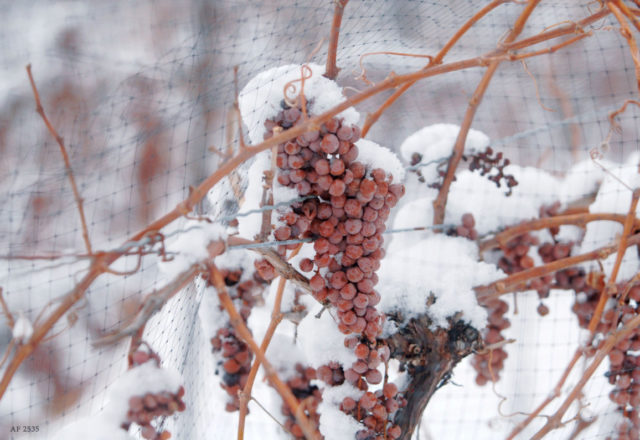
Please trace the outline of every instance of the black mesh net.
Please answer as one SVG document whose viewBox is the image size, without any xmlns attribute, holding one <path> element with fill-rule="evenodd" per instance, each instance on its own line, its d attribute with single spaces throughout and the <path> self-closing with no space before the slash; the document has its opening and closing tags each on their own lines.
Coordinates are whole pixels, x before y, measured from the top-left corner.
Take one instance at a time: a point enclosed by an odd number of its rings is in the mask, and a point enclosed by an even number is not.
<svg viewBox="0 0 640 440">
<path fill-rule="evenodd" d="M 115 250 L 152 221 L 175 207 L 193 188 L 220 166 L 225 150 L 238 145 L 233 110 L 235 67 L 240 88 L 266 68 L 310 61 L 324 64 L 334 9 L 331 1 L 133 1 L 123 2 L 2 2 L 0 113 L 0 288 L 13 317 L 24 315 L 37 328 L 87 274 L 91 261 L 85 248 L 76 202 L 58 146 L 37 114 L 25 66 L 30 63 L 47 115 L 64 140 L 83 205 L 93 250 Z M 600 147 L 611 131 L 608 115 L 637 94 L 635 69 L 628 45 L 611 13 L 581 30 L 593 34 L 555 52 L 499 65 L 471 125 L 489 136 L 492 146 L 518 165 L 538 167 L 560 178 L 576 162 L 589 159 L 590 150 Z M 105 390 L 126 370 L 128 345 L 124 342 L 96 348 L 92 342 L 130 320 L 146 294 L 166 283 L 153 260 L 132 255 L 120 258 L 110 269 L 130 274 L 103 274 L 94 281 L 17 370 L 0 401 L 0 438 L 50 438 L 65 424 L 101 410 L 105 402 Z M 517 315 L 511 302 L 508 356 L 500 382 L 479 388 L 469 361 L 463 361 L 449 383 L 434 395 L 414 438 L 502 438 L 551 393 L 581 339 L 570 292 L 553 291 L 546 303 L 552 312 L 543 319 L 534 312 L 539 300 L 532 291 L 517 295 Z M 361 56 L 380 51 L 434 55 L 484 3 L 475 1 L 350 0 L 343 18 L 338 48 L 339 83 L 349 97 L 368 87 L 359 77 L 363 65 L 370 82 L 415 71 L 427 64 L 424 58 L 385 54 Z M 185 287 L 147 324 L 144 338 L 161 356 L 163 364 L 177 369 L 184 377 L 186 411 L 163 422 L 176 439 L 217 438 L 212 427 L 236 422 L 226 413 L 209 341 L 212 323 L 203 323 L 199 309 L 205 293 L 199 283 Z M 430 77 L 415 84 L 382 115 L 366 137 L 395 150 L 409 134 L 427 125 L 441 122 L 460 124 L 475 89 L 486 69 L 476 67 Z M 545 437 L 599 439 L 615 435 L 615 406 L 610 402 L 605 360 L 565 418 L 567 424 Z M 479 57 L 496 50 L 523 9 L 523 2 L 506 2 L 473 25 L 445 58 L 445 63 Z M 598 2 L 549 1 L 539 4 L 525 26 L 523 38 L 575 22 L 597 12 Z M 603 155 L 614 163 L 623 163 L 638 147 L 638 109 L 632 105 L 617 118 L 621 130 L 612 135 Z M 246 176 L 239 172 L 237 186 L 212 206 L 208 200 L 196 205 L 195 212 L 237 213 Z M 8 354 L 3 370 L 15 354 L 11 329 L 3 319 L 0 325 L 0 349 Z M 387 90 L 356 106 L 362 115 L 375 111 L 392 92 Z M 578 381 L 587 364 L 579 363 L 562 391 Z M 528 439 L 546 420 L 540 417 L 521 436 Z M 575 33 L 525 50 L 538 50 L 579 34 Z M 38 433 L 11 432 L 17 426 L 38 426 Z M 569 418 L 579 411 L 591 423 Z M 560 398 L 542 413 L 549 414 L 562 402 Z M 255 405 L 249 417 L 262 411 Z"/>
</svg>

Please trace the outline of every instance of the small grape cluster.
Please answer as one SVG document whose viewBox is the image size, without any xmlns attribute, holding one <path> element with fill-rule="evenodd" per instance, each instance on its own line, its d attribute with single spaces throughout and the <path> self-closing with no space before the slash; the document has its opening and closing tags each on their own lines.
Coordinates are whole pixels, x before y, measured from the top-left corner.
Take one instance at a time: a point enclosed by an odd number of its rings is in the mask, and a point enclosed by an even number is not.
<svg viewBox="0 0 640 440">
<path fill-rule="evenodd" d="M 501 247 L 502 255 L 498 262 L 498 267 L 503 270 L 506 274 L 512 274 L 531 268 L 535 265 L 534 259 L 527 254 L 532 246 L 537 246 L 540 240 L 528 233 L 525 233 L 514 238 Z"/>
<path fill-rule="evenodd" d="M 618 439 L 638 439 L 640 430 L 640 420 L 638 416 L 638 407 L 640 407 L 640 356 L 633 355 L 640 350 L 640 329 L 636 329 L 624 339 L 617 344 L 609 353 L 610 370 L 607 374 L 608 380 L 614 387 L 609 396 L 610 400 L 616 404 L 626 420 L 618 426 Z M 607 310 L 603 315 L 602 322 L 609 328 L 617 324 L 626 322 L 636 316 L 640 308 L 640 286 L 633 286 L 628 293 L 626 303 L 620 307 Z M 618 287 L 622 289 L 623 285 Z"/>
<path fill-rule="evenodd" d="M 447 231 L 447 235 L 452 236 L 457 236 L 467 238 L 471 240 L 476 240 L 478 237 L 478 233 L 475 227 L 475 220 L 472 213 L 464 213 L 461 218 L 461 225 L 455 227 Z"/>
<path fill-rule="evenodd" d="M 305 367 L 299 363 L 295 365 L 296 374 L 287 380 L 287 384 L 296 398 L 304 405 L 306 415 L 317 425 L 319 421 L 319 415 L 317 412 L 318 406 L 322 399 L 321 393 L 317 386 L 311 385 L 310 381 L 317 378 L 316 370 L 310 367 Z M 283 403 L 281 409 L 282 412 L 287 418 L 284 424 L 285 428 L 297 439 L 304 439 L 305 437 L 301 428 L 296 422 L 296 420 L 289 407 Z"/>
<path fill-rule="evenodd" d="M 314 257 L 300 260 L 300 269 L 304 272 L 315 272 L 310 279 L 310 286 L 316 299 L 337 309 L 338 329 L 346 335 L 356 334 L 344 343 L 356 351 L 357 361 L 343 373 L 345 378 L 363 389 L 369 384 L 379 384 L 383 377 L 376 368 L 389 357 L 389 350 L 378 346 L 377 337 L 381 334 L 384 317 L 375 307 L 382 299 L 374 286 L 379 282 L 376 273 L 385 254 L 382 235 L 386 229 L 385 224 L 390 212 L 404 193 L 404 185 L 393 183 L 393 177 L 380 168 L 373 169 L 358 161 L 358 147 L 354 144 L 360 137 L 360 127 L 344 124 L 340 118 L 332 118 L 316 130 L 305 132 L 294 140 L 278 145 L 276 164 L 278 168 L 277 180 L 281 185 L 296 189 L 299 195 L 314 198 L 293 204 L 291 210 L 279 218 L 284 224 L 273 231 L 277 241 L 309 237 L 314 239 Z M 265 139 L 271 137 L 274 132 L 291 127 L 303 119 L 301 110 L 282 102 L 282 109 L 274 119 L 265 121 Z"/>
<path fill-rule="evenodd" d="M 213 352 L 220 352 L 224 360 L 221 361 L 224 372 L 221 385 L 229 395 L 230 400 L 226 405 L 226 410 L 231 412 L 239 409 L 238 391 L 245 386 L 251 366 L 253 355 L 246 344 L 237 336 L 232 326 L 228 325 L 219 329 L 211 340 Z M 265 285 L 262 276 L 240 282 L 242 275 L 242 270 L 225 270 L 221 271 L 226 284 L 229 288 L 229 293 L 233 300 L 239 303 L 239 312 L 243 319 L 247 320 L 255 303 L 261 298 Z"/>
<path fill-rule="evenodd" d="M 381 383 L 383 378 L 378 368 L 380 364 L 388 361 L 390 357 L 390 351 L 388 346 L 381 342 L 373 345 L 366 339 L 355 336 L 346 337 L 344 342 L 346 347 L 353 350 L 358 360 L 352 364 L 351 368 L 347 369 L 344 373 L 345 379 L 355 386 L 364 390 L 368 389 L 367 384 L 376 385 Z M 360 379 L 363 377 L 366 379 L 366 383 Z"/>
<path fill-rule="evenodd" d="M 480 174 L 483 176 L 487 175 L 488 179 L 496 184 L 500 188 L 503 180 L 508 189 L 507 196 L 511 195 L 513 187 L 519 184 L 518 183 L 514 176 L 504 173 L 504 168 L 510 164 L 509 159 L 503 157 L 502 152 L 496 152 L 494 157 L 494 150 L 490 147 L 488 147 L 484 150 L 486 151 L 463 157 L 468 161 L 470 158 L 469 169 L 470 171 L 480 170 Z M 494 168 L 497 172 L 492 175 L 488 175 Z"/>
<path fill-rule="evenodd" d="M 552 287 L 574 290 L 577 292 L 581 291 L 585 286 L 585 274 L 584 270 L 577 268 L 568 268 L 557 272 L 553 275 L 550 274 L 531 280 L 528 287 L 537 291 L 538 295 L 541 300 L 548 297 Z M 568 257 L 571 253 L 574 242 L 546 242 L 538 247 L 538 253 L 545 264 L 550 263 Z M 549 310 L 547 306 L 541 302 L 538 308 L 539 315 L 544 316 L 548 314 Z M 557 283 L 553 286 L 554 278 Z"/>
<path fill-rule="evenodd" d="M 226 405 L 226 410 L 230 412 L 235 411 L 239 409 L 239 402 L 238 393 L 246 384 L 251 366 L 253 355 L 246 344 L 238 338 L 233 328 L 225 327 L 221 327 L 211 341 L 214 353 L 220 351 L 225 360 L 221 361 L 224 372 L 221 385 L 225 390 L 229 396 L 230 400 Z"/>
<path fill-rule="evenodd" d="M 480 354 L 475 354 L 472 359 L 471 364 L 477 373 L 476 378 L 476 383 L 480 386 L 484 386 L 488 381 L 498 382 L 500 373 L 504 366 L 504 362 L 508 355 L 503 347 L 492 348 L 488 353 Z M 486 344 L 494 344 L 502 341 L 505 339 L 501 332 L 510 327 L 510 322 L 504 315 L 508 310 L 508 304 L 504 301 L 496 298 L 486 301 L 482 304 L 488 310 L 488 324 L 485 330 L 484 340 Z"/>
<path fill-rule="evenodd" d="M 400 427 L 392 422 L 393 414 L 400 408 L 406 406 L 406 401 L 398 391 L 397 385 L 391 383 L 386 383 L 382 389 L 372 392 L 365 392 L 357 401 L 350 397 L 346 397 L 342 402 L 340 407 L 342 411 L 353 416 L 357 420 L 363 423 L 367 429 L 361 430 L 356 434 L 356 440 L 395 439 L 401 436 L 402 431 Z"/>
<path fill-rule="evenodd" d="M 141 437 L 148 440 L 168 440 L 171 436 L 170 432 L 163 430 L 159 432 L 150 423 L 157 418 L 170 416 L 176 412 L 181 412 L 185 410 L 186 406 L 182 399 L 185 393 L 184 387 L 181 386 L 177 392 L 172 392 L 164 391 L 156 393 L 147 393 L 141 396 L 134 396 L 129 399 L 129 406 L 126 417 L 126 422 L 122 423 L 122 428 L 128 430 L 130 425 L 134 423 L 138 424 L 141 428 Z M 153 359 L 157 363 L 160 361 L 156 354 L 137 350 L 131 356 L 134 366 L 142 364 Z"/>
</svg>

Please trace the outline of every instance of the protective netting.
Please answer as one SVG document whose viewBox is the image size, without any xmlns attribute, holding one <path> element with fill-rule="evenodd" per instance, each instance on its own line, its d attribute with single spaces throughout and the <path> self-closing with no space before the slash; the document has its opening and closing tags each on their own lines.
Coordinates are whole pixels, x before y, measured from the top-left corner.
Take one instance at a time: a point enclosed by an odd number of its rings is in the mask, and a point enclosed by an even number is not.
<svg viewBox="0 0 640 440">
<path fill-rule="evenodd" d="M 237 144 L 233 112 L 235 66 L 240 88 L 258 73 L 275 66 L 313 61 L 324 64 L 334 8 L 331 1 L 135 1 L 119 2 L 2 2 L 0 111 L 0 285 L 9 310 L 40 324 L 87 272 L 91 261 L 86 253 L 76 204 L 58 147 L 36 112 L 25 66 L 30 62 L 46 113 L 65 142 L 84 207 L 93 250 L 112 250 L 184 199 L 190 190 L 218 168 L 225 151 Z M 607 138 L 611 128 L 608 115 L 637 94 L 633 60 L 615 17 L 609 15 L 595 23 L 593 35 L 551 54 L 500 64 L 471 125 L 489 136 L 492 147 L 516 164 L 537 167 L 559 177 Z M 92 342 L 129 321 L 145 295 L 166 283 L 153 258 L 143 258 L 137 271 L 138 255 L 121 257 L 110 269 L 132 274 L 103 274 L 90 285 L 83 299 L 70 309 L 15 374 L 0 402 L 0 438 L 51 438 L 64 424 L 99 411 L 105 405 L 105 390 L 126 370 L 128 343 L 95 347 Z M 571 310 L 575 298 L 569 292 L 553 291 L 545 303 L 552 312 L 544 318 L 534 312 L 539 300 L 531 290 L 517 295 L 517 315 L 510 298 L 509 357 L 496 387 L 477 387 L 469 360 L 463 361 L 448 384 L 436 393 L 414 438 L 501 438 L 550 394 L 583 335 Z M 193 283 L 176 295 L 146 326 L 144 340 L 158 352 L 164 365 L 176 368 L 183 375 L 187 410 L 164 423 L 176 439 L 225 438 L 237 418 L 224 413 L 225 396 L 220 391 L 217 360 L 211 354 L 210 340 L 215 323 L 203 322 L 201 284 Z M 350 97 L 367 86 L 359 80 L 361 55 L 383 51 L 434 55 L 483 4 L 472 0 L 443 1 L 351 0 L 344 13 L 338 48 L 339 83 Z M 462 123 L 469 99 L 486 69 L 474 67 L 421 80 L 392 105 L 366 136 L 396 151 L 408 135 L 432 123 Z M 581 439 L 601 439 L 615 434 L 615 406 L 609 401 L 608 364 L 605 360 L 572 408 L 596 418 L 584 428 L 574 419 L 545 438 L 567 438 L 576 429 Z M 523 10 L 522 2 L 510 2 L 496 8 L 468 31 L 445 58 L 446 62 L 478 57 L 495 49 Z M 597 2 L 542 1 L 528 21 L 522 36 L 532 36 L 554 25 L 580 20 L 597 10 Z M 639 148 L 638 108 L 631 106 L 617 118 L 622 130 L 613 134 L 604 155 L 607 160 L 621 164 Z M 391 73 L 406 74 L 425 66 L 426 59 L 374 54 L 362 60 L 369 81 L 381 81 Z M 206 201 L 196 207 L 196 212 L 237 213 L 246 179 L 246 166 L 237 176 L 237 184 L 213 207 Z M 388 90 L 356 106 L 362 115 L 375 110 L 389 95 Z M 0 326 L 0 352 L 11 351 L 12 331 L 3 320 Z M 38 426 L 38 433 L 11 433 L 15 426 Z M 520 438 L 529 438 L 546 420 L 540 417 Z M 575 384 L 584 368 L 581 363 L 566 383 Z M 245 437 L 257 438 L 261 430 L 251 427 Z M 561 399 L 542 412 L 551 415 Z M 262 411 L 254 405 L 249 418 Z"/>
</svg>

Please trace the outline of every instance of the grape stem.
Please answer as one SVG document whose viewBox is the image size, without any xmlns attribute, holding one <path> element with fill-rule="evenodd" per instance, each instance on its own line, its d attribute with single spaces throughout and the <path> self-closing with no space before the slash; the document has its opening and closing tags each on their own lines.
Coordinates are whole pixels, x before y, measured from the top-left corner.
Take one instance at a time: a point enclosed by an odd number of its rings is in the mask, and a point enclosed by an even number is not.
<svg viewBox="0 0 640 440">
<path fill-rule="evenodd" d="M 327 57 L 326 68 L 324 76 L 334 81 L 340 70 L 337 66 L 337 49 L 341 24 L 344 10 L 349 0 L 334 0 L 335 5 L 332 25 L 331 29 L 330 38 Z"/>
</svg>

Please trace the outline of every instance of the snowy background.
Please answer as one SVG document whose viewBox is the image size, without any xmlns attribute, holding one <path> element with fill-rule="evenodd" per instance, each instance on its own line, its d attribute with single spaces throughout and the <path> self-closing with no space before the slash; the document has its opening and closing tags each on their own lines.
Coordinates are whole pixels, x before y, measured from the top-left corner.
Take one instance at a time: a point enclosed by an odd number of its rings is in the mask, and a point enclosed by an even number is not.
<svg viewBox="0 0 640 440">
<path fill-rule="evenodd" d="M 334 6 L 328 1 L 178 2 L 160 0 L 119 2 L 65 1 L 0 2 L 3 12 L 0 29 L 0 249 L 2 256 L 68 254 L 67 259 L 39 260 L 0 259 L 0 286 L 11 309 L 35 322 L 40 311 L 69 291 L 89 266 L 88 260 L 72 256 L 83 251 L 81 228 L 58 149 L 35 112 L 24 66 L 30 62 L 46 109 L 67 144 L 82 196 L 94 248 L 115 248 L 146 223 L 173 208 L 193 186 L 217 168 L 221 152 L 231 143 L 227 114 L 233 102 L 233 67 L 238 66 L 240 88 L 264 69 L 306 61 L 322 37 L 328 36 Z M 533 174 L 507 204 L 493 184 L 484 185 L 460 175 L 449 215 L 474 210 L 481 234 L 490 231 L 496 223 L 506 224 L 535 215 L 540 203 L 586 196 L 596 168 L 588 164 L 589 150 L 600 145 L 609 129 L 606 115 L 635 94 L 633 68 L 625 44 L 617 32 L 604 30 L 555 56 L 531 59 L 526 64 L 534 79 L 517 63 L 500 66 L 472 125 L 518 166 L 538 166 L 545 174 Z M 144 295 L 168 281 L 150 257 L 135 276 L 100 276 L 71 316 L 53 329 L 61 334 L 45 344 L 23 365 L 0 404 L 0 438 L 53 438 L 62 426 L 108 409 L 108 387 L 125 373 L 127 344 L 95 349 L 91 341 L 127 321 Z M 509 296 L 511 326 L 504 335 L 518 340 L 506 348 L 509 354 L 501 380 L 495 387 L 477 388 L 471 366 L 466 360 L 456 370 L 451 383 L 437 392 L 425 413 L 417 438 L 503 438 L 521 417 L 513 414 L 528 411 L 549 394 L 580 339 L 571 293 L 554 291 L 545 302 L 552 312 L 542 319 L 534 312 L 539 302 L 534 291 L 518 295 L 516 316 Z M 165 424 L 177 439 L 234 437 L 237 415 L 224 412 L 225 399 L 208 341 L 221 318 L 206 291 L 194 283 L 173 299 L 149 324 L 144 339 L 160 353 L 164 364 L 183 375 L 187 410 Z M 479 5 L 473 1 L 350 1 L 344 18 L 339 48 L 340 85 L 362 89 L 364 84 L 355 80 L 361 54 L 382 50 L 434 54 Z M 400 99 L 372 129 L 367 138 L 400 153 L 403 141 L 418 129 L 438 123 L 459 124 L 481 68 L 425 80 Z M 486 17 L 466 35 L 444 61 L 459 60 L 491 51 L 522 9 L 521 4 L 505 4 Z M 614 173 L 630 177 L 636 167 L 628 158 L 637 151 L 638 109 L 632 107 L 619 119 L 624 131 L 614 136 L 606 156 Z M 604 364 L 585 390 L 590 411 L 599 418 L 580 438 L 601 439 L 613 429 Z M 430 239 L 429 233 L 402 233 L 387 241 L 399 250 L 387 270 L 429 267 L 438 274 L 438 252 L 407 248 L 407 243 Z M 588 15 L 586 2 L 543 2 L 533 15 L 523 35 L 533 35 L 551 24 Z M 397 211 L 398 228 L 425 224 L 433 191 L 409 180 L 407 194 Z M 389 72 L 404 73 L 420 67 L 424 60 L 400 57 L 372 56 L 365 60 L 369 80 L 382 80 Z M 257 406 L 252 406 L 246 438 L 275 438 L 283 433 Z M 229 186 L 211 206 L 212 197 L 197 209 L 221 215 L 239 210 L 239 196 Z M 626 213 L 629 193 L 610 181 L 603 189 L 614 206 L 597 207 Z M 258 402 L 277 409 L 280 404 L 259 377 L 254 393 Z M 272 359 L 280 358 L 278 338 L 291 339 L 292 328 L 283 325 L 268 354 Z M 601 234 L 613 231 L 592 231 L 583 244 L 585 251 L 602 245 Z M 39 425 L 39 434 L 10 435 L 11 425 Z M 0 321 L 0 349 L 5 352 L 12 330 Z M 267 325 L 269 301 L 254 316 L 256 327 Z M 370 100 L 356 110 L 366 116 L 386 95 Z M 113 267 L 124 271 L 135 266 L 136 258 L 122 259 Z M 554 431 L 548 438 L 567 438 L 573 426 Z M 326 54 L 326 43 L 312 60 L 322 65 Z M 409 214 L 399 214 L 412 203 Z"/>
</svg>

